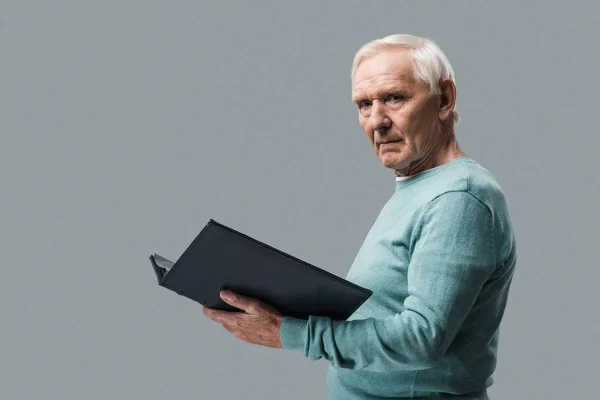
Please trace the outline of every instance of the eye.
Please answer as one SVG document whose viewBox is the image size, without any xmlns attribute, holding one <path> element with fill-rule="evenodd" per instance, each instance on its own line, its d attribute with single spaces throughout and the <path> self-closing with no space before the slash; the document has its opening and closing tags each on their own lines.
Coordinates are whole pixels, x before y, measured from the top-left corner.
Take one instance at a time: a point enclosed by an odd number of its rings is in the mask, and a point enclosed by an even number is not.
<svg viewBox="0 0 600 400">
<path fill-rule="evenodd" d="M 358 104 L 359 108 L 361 109 L 369 107 L 372 105 L 372 102 L 368 100 L 361 100 L 363 101 L 359 101 Z"/>
<path fill-rule="evenodd" d="M 395 102 L 397 102 L 405 100 L 405 98 L 403 95 L 397 94 L 392 94 L 388 96 L 388 101 Z"/>
</svg>

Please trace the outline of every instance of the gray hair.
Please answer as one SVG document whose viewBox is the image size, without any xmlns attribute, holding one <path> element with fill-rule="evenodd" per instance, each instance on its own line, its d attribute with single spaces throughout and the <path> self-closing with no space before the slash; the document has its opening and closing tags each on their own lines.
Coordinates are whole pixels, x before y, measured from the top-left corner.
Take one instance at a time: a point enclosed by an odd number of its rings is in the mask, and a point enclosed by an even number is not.
<svg viewBox="0 0 600 400">
<path fill-rule="evenodd" d="M 353 80 L 358 66 L 366 59 L 394 46 L 408 46 L 415 75 L 419 79 L 429 88 L 430 94 L 434 95 L 441 93 L 439 83 L 441 79 L 449 78 L 456 84 L 453 70 L 449 61 L 444 53 L 434 42 L 429 39 L 407 34 L 395 34 L 380 39 L 376 39 L 362 46 L 355 55 L 353 62 L 351 74 L 352 81 Z M 454 125 L 460 121 L 460 116 L 456 108 L 453 112 Z"/>
</svg>

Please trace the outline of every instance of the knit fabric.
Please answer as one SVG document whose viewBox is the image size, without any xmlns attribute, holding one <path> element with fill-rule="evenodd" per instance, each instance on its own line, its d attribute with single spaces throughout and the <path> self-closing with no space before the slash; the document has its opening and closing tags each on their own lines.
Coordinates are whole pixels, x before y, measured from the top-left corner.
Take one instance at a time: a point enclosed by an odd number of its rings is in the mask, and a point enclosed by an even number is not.
<svg viewBox="0 0 600 400">
<path fill-rule="evenodd" d="M 327 380 L 329 400 L 357 400 L 404 399 L 408 398 L 482 400 L 487 399 L 487 388 L 493 383 L 492 374 L 496 368 L 499 328 L 506 304 L 517 258 L 515 240 L 504 194 L 493 175 L 472 158 L 465 156 L 421 173 L 395 182 L 395 191 L 383 208 L 366 237 L 345 279 L 374 291 L 373 295 L 346 321 L 336 321 L 326 317 L 312 316 L 307 320 L 284 317 L 280 332 L 283 348 L 300 351 L 310 359 L 326 359 L 330 364 Z"/>
</svg>

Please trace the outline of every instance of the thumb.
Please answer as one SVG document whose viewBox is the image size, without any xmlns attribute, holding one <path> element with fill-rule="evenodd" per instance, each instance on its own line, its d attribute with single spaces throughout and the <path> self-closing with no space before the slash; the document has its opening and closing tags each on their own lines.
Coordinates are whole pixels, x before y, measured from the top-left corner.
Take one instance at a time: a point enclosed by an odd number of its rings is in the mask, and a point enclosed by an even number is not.
<svg viewBox="0 0 600 400">
<path fill-rule="evenodd" d="M 261 307 L 262 303 L 258 300 L 227 290 L 220 291 L 220 297 L 228 304 L 245 311 L 251 313 L 257 313 Z"/>
</svg>

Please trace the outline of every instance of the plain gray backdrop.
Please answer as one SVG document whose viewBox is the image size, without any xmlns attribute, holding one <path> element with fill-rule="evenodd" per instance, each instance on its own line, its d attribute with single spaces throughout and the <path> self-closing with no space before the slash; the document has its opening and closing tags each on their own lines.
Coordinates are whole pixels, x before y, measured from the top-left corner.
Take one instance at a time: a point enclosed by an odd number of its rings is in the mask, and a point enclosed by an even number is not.
<svg viewBox="0 0 600 400">
<path fill-rule="evenodd" d="M 593 398 L 598 371 L 598 250 L 599 228 L 598 47 L 600 7 L 597 2 L 556 2 L 248 1 L 69 0 L 57 1 L 0 0 L 0 227 L 1 263 L 0 398 L 5 399 L 326 399 L 326 361 L 309 361 L 300 353 L 254 346 L 238 340 L 202 314 L 200 305 L 158 286 L 147 257 L 155 251 L 175 261 L 211 217 L 337 275 L 344 277 L 366 233 L 395 187 L 393 172 L 380 164 L 360 127 L 350 97 L 350 68 L 354 52 L 367 41 L 397 32 L 431 37 L 445 51 L 456 71 L 458 108 L 464 120 L 455 129 L 463 150 L 494 174 L 505 191 L 519 245 L 519 261 L 500 335 L 498 364 L 491 399 L 540 399 Z"/>
</svg>

